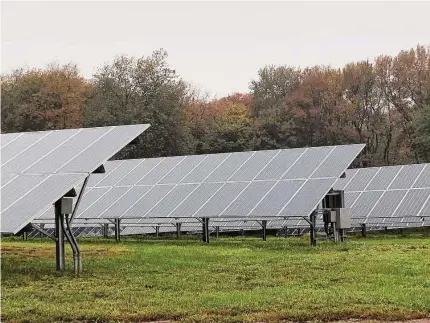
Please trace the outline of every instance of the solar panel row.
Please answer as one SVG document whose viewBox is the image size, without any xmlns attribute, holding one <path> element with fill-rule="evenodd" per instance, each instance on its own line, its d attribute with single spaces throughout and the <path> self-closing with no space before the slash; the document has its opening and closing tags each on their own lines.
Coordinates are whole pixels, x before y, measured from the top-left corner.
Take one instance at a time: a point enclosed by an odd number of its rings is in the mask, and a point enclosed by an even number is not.
<svg viewBox="0 0 430 323">
<path fill-rule="evenodd" d="M 52 204 L 80 182 L 86 177 L 149 127 L 149 125 L 130 125 L 109 127 L 14 133 L 1 135 L 1 177 L 2 183 L 1 232 L 16 234 L 32 220 L 47 210 L 51 209 Z"/>
<path fill-rule="evenodd" d="M 96 174 L 92 175 L 82 202 L 77 218 L 93 218 L 95 223 L 103 218 L 143 219 L 149 217 L 245 217 L 308 216 L 329 190 L 337 179 L 361 151 L 364 145 L 342 146 L 278 150 L 160 158 L 136 160 L 116 161 L 106 163 L 107 174 Z"/>
<path fill-rule="evenodd" d="M 336 189 L 345 189 L 345 202 L 346 206 L 351 208 L 351 213 L 355 222 L 370 224 L 389 225 L 395 223 L 403 223 L 405 227 L 408 224 L 430 224 L 430 164 L 416 164 L 410 165 L 379 167 L 348 170 L 346 179 L 339 179 L 335 185 Z"/>
<path fill-rule="evenodd" d="M 345 189 L 346 207 L 352 207 L 353 225 L 359 226 L 364 223 L 370 226 L 397 227 L 412 227 L 430 225 L 430 200 L 429 173 L 429 164 L 394 166 L 377 168 L 353 169 L 346 171 L 346 178 L 338 179 L 335 185 L 335 189 Z M 165 225 L 169 220 L 173 223 L 177 221 L 181 222 L 183 231 L 187 231 L 191 228 L 201 226 L 193 219 L 157 219 L 142 218 L 138 219 L 123 219 L 122 225 L 126 226 L 135 224 L 146 225 L 159 223 Z M 213 218 L 209 224 L 213 227 L 222 227 L 254 228 L 258 229 L 262 226 L 258 222 L 251 220 L 235 220 L 224 218 Z M 285 227 L 307 227 L 308 223 L 303 219 L 275 219 L 268 222 L 267 227 L 279 229 Z M 125 230 L 125 232 L 144 233 L 152 228 L 132 228 Z M 174 226 L 167 226 L 166 231 L 175 231 Z M 322 225 L 321 220 L 318 225 Z"/>
</svg>

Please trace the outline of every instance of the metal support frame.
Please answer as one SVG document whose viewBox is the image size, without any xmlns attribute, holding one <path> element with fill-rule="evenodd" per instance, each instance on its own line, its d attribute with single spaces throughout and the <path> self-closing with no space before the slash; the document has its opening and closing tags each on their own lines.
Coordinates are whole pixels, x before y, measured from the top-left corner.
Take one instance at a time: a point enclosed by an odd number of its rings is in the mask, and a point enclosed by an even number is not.
<svg viewBox="0 0 430 323">
<path fill-rule="evenodd" d="M 317 212 L 315 211 L 313 211 L 310 216 L 310 246 L 316 246 L 316 229 L 315 231 L 316 225 L 316 220 Z"/>
<path fill-rule="evenodd" d="M 122 219 L 116 218 L 114 219 L 115 229 L 115 239 L 118 243 L 119 242 L 121 241 L 120 228 L 120 220 Z"/>
<path fill-rule="evenodd" d="M 87 176 L 84 181 L 83 185 L 82 186 L 78 197 L 74 208 L 72 213 L 70 217 L 70 223 L 72 223 L 78 210 L 79 206 L 85 191 L 89 178 L 89 176 Z"/>
<path fill-rule="evenodd" d="M 42 237 L 42 234 L 48 237 L 54 241 L 56 241 L 56 237 L 51 235 L 47 231 L 43 229 L 44 224 L 40 224 L 40 226 L 33 223 L 31 225 L 33 229 L 37 230 L 40 234 L 40 237 Z"/>
<path fill-rule="evenodd" d="M 284 237 L 287 238 L 288 236 L 288 227 L 286 226 L 284 226 Z"/>
<path fill-rule="evenodd" d="M 27 231 L 23 231 L 22 236 L 24 241 L 27 241 L 28 239 L 28 232 Z"/>
<path fill-rule="evenodd" d="M 46 232 L 44 229 L 45 224 L 40 224 L 39 227 L 41 230 L 37 230 L 39 231 L 39 237 L 42 238 L 44 234 L 43 230 L 44 231 Z M 47 236 L 51 238 L 50 234 L 49 236 L 48 234 Z M 53 239 L 55 240 L 55 236 Z"/>
<path fill-rule="evenodd" d="M 267 239 L 267 220 L 263 220 L 261 221 L 262 231 L 262 237 L 263 241 L 266 241 Z"/>
<path fill-rule="evenodd" d="M 109 225 L 108 223 L 104 223 L 102 226 L 103 237 L 106 238 L 108 238 L 109 234 Z"/>
<path fill-rule="evenodd" d="M 216 238 L 220 237 L 219 236 L 220 229 L 219 226 L 216 226 L 215 228 L 216 234 Z"/>
<path fill-rule="evenodd" d="M 55 211 L 55 225 L 56 259 L 56 271 L 63 271 L 65 268 L 65 244 L 63 228 L 64 222 L 64 216 L 61 212 L 61 199 L 54 203 Z"/>
<path fill-rule="evenodd" d="M 160 227 L 158 224 L 155 228 L 156 234 L 157 239 L 159 236 Z"/>
<path fill-rule="evenodd" d="M 209 224 L 209 218 L 202 218 L 202 241 L 205 243 L 209 243 L 210 239 Z"/>
<path fill-rule="evenodd" d="M 240 229 L 241 235 L 243 238 L 245 234 L 245 233 L 244 229 Z"/>
<path fill-rule="evenodd" d="M 182 223 L 178 222 L 176 224 L 176 237 L 179 239 L 181 235 L 181 224 Z"/>
</svg>

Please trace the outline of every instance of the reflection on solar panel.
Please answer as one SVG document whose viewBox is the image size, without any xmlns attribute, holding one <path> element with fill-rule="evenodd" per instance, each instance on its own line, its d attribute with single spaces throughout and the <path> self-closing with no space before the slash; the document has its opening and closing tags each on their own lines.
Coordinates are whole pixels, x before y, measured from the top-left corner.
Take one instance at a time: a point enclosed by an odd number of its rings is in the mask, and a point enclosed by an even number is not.
<svg viewBox="0 0 430 323">
<path fill-rule="evenodd" d="M 101 219 L 112 218 L 122 218 L 124 225 L 127 220 L 148 218 L 237 217 L 260 218 L 282 216 L 308 216 L 327 193 L 335 182 L 361 151 L 365 145 L 348 145 L 342 146 L 275 150 L 159 158 L 135 160 L 116 161 L 105 163 L 106 174 L 92 174 L 77 218 L 92 218 L 94 223 L 100 223 Z"/>
<path fill-rule="evenodd" d="M 86 176 L 95 170 L 126 145 L 147 129 L 150 125 L 133 125 L 129 126 L 121 126 L 48 131 L 1 134 L 1 177 L 2 181 L 1 232 L 15 234 L 36 217 L 47 210 L 52 211 L 52 204 L 76 185 L 83 181 Z"/>
<path fill-rule="evenodd" d="M 351 214 L 353 218 L 353 223 L 360 224 L 365 224 L 370 226 L 401 227 L 430 225 L 430 164 L 413 164 L 415 165 L 392 166 L 346 170 L 347 177 L 343 179 L 339 179 L 335 185 L 335 189 L 345 189 L 345 206 L 351 208 Z"/>
</svg>

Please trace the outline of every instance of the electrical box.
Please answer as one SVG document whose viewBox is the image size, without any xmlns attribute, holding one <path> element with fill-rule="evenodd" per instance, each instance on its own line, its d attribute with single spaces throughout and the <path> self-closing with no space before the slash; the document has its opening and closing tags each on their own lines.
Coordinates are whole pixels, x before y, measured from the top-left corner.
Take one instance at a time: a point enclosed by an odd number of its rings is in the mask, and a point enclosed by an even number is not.
<svg viewBox="0 0 430 323">
<path fill-rule="evenodd" d="M 338 208 L 340 209 L 336 209 L 336 227 L 339 229 L 346 229 L 351 228 L 351 221 L 350 210 L 346 208 Z"/>
<path fill-rule="evenodd" d="M 337 221 L 337 217 L 336 214 L 337 214 L 336 210 L 326 210 L 328 211 L 324 212 L 323 219 L 325 223 L 333 223 Z"/>
<path fill-rule="evenodd" d="M 72 214 L 73 212 L 73 198 L 69 197 L 63 197 L 61 200 L 61 213 L 64 214 Z"/>
</svg>

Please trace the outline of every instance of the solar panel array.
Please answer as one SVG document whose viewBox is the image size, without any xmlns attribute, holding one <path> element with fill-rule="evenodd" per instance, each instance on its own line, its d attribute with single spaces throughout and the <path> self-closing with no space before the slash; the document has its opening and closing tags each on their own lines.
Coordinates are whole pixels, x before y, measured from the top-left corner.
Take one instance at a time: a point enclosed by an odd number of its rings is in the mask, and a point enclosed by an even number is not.
<svg viewBox="0 0 430 323">
<path fill-rule="evenodd" d="M 430 225 L 430 164 L 414 164 L 412 165 L 390 166 L 347 170 L 347 177 L 343 179 L 339 179 L 335 185 L 335 189 L 343 189 L 345 192 L 345 206 L 351 208 L 351 214 L 354 223 L 382 226 L 394 226 L 401 227 Z"/>
<path fill-rule="evenodd" d="M 1 134 L 1 177 L 2 181 L 1 232 L 16 234 L 33 219 L 51 207 L 54 202 L 60 198 L 86 177 L 149 127 L 149 125 L 132 125 L 128 126 L 121 126 L 75 129 Z"/>
<path fill-rule="evenodd" d="M 346 171 L 346 178 L 338 179 L 334 186 L 335 189 L 345 189 L 346 207 L 351 208 L 353 219 L 353 226 L 358 227 L 362 224 L 367 224 L 368 228 L 377 229 L 383 227 L 391 227 L 395 228 L 425 226 L 430 226 L 430 203 L 429 199 L 430 182 L 430 164 L 418 164 L 414 165 L 390 166 L 377 168 L 351 169 Z M 176 222 L 182 222 L 182 231 L 193 231 L 202 226 L 196 219 L 168 219 L 144 218 L 130 220 L 121 225 L 127 226 L 127 222 L 131 225 L 140 224 L 142 228 L 134 227 L 124 228 L 124 234 L 142 234 L 154 232 L 153 227 L 158 224 L 166 232 L 172 232 L 176 230 L 172 224 Z M 242 228 L 248 230 L 261 228 L 260 222 L 250 219 L 213 218 L 209 223 L 212 228 L 218 226 L 222 229 Z M 285 227 L 292 228 L 305 228 L 309 226 L 308 222 L 302 219 L 295 219 L 291 218 L 283 219 L 278 218 L 267 222 L 267 228 L 281 229 Z M 319 225 L 323 224 L 319 220 Z"/>
<path fill-rule="evenodd" d="M 405 227 L 430 226 L 430 164 L 416 164 L 412 165 L 392 166 L 358 169 L 350 169 L 346 171 L 346 177 L 337 180 L 334 189 L 345 189 L 345 206 L 351 209 L 353 226 L 358 227 L 362 224 L 367 224 L 369 228 L 388 227 L 400 228 Z M 251 220 L 232 221 L 227 219 L 214 219 L 209 223 L 213 227 L 218 226 L 222 228 L 236 227 L 240 228 L 257 229 L 261 228 L 261 224 Z M 308 222 L 302 219 L 289 219 L 276 219 L 268 221 L 267 228 L 280 229 L 286 227 L 290 228 L 299 227 L 303 228 L 309 226 Z M 139 228 L 133 228 L 131 232 L 139 233 Z M 187 226 L 194 226 L 186 223 L 182 228 L 187 231 Z M 318 225 L 322 225 L 321 218 Z M 169 230 L 174 231 L 174 227 Z"/>
<path fill-rule="evenodd" d="M 168 218 L 217 217 L 242 217 L 257 218 L 283 216 L 308 216 L 345 170 L 362 150 L 364 145 L 339 146 L 230 153 L 115 161 L 106 163 L 106 174 L 92 174 L 76 219 L 82 218 L 93 219 L 93 223 L 100 223 L 101 219 L 112 218 L 122 218 L 123 224 L 145 221 L 148 217 Z"/>
</svg>

